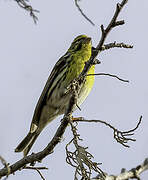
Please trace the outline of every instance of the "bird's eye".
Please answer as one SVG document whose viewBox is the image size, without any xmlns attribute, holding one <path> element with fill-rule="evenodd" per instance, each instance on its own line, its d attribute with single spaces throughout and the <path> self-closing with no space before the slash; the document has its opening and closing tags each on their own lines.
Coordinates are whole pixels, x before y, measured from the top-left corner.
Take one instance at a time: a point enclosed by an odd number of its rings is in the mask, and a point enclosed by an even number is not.
<svg viewBox="0 0 148 180">
<path fill-rule="evenodd" d="M 80 50 L 82 47 L 82 43 L 79 43 L 76 48 L 76 51 Z"/>
</svg>

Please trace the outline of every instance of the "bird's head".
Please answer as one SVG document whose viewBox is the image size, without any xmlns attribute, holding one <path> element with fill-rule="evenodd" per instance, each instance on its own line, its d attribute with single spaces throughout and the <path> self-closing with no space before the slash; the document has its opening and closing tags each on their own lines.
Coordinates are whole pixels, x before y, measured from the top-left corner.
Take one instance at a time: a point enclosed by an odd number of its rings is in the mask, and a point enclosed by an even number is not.
<svg viewBox="0 0 148 180">
<path fill-rule="evenodd" d="M 91 38 L 85 35 L 80 35 L 76 37 L 72 43 L 68 51 L 71 52 L 77 52 L 80 51 L 78 52 L 87 51 L 91 51 L 92 46 L 91 39 Z"/>
</svg>

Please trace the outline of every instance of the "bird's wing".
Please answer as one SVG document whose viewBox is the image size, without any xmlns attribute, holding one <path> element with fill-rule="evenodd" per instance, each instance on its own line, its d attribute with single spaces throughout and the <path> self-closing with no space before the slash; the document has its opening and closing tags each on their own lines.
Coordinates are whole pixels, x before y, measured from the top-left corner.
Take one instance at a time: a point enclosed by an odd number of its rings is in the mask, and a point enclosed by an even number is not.
<svg viewBox="0 0 148 180">
<path fill-rule="evenodd" d="M 56 79 L 61 72 L 64 71 L 65 68 L 67 64 L 67 59 L 70 55 L 71 54 L 67 53 L 59 59 L 55 65 L 47 81 L 43 90 L 39 99 L 35 108 L 34 114 L 33 116 L 32 123 L 38 125 L 40 118 L 41 113 L 43 108 L 47 101 L 48 95 L 52 89 L 53 83 L 58 80 L 56 80 Z"/>
</svg>

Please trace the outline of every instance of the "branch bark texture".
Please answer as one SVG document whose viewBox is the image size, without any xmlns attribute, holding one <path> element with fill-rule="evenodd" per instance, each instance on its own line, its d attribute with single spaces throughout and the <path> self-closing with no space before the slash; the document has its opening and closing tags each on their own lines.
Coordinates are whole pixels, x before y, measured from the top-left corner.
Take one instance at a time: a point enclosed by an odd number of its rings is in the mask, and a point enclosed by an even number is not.
<svg viewBox="0 0 148 180">
<path fill-rule="evenodd" d="M 148 158 L 146 158 L 142 164 L 137 166 L 137 167 L 130 169 L 132 170 L 127 171 L 124 169 L 121 170 L 121 174 L 117 175 L 107 175 L 106 173 L 106 176 L 104 180 L 127 180 L 131 178 L 131 179 L 135 179 L 140 180 L 140 174 L 147 170 L 148 170 Z M 90 179 L 93 180 L 102 180 L 98 175 L 96 178 Z"/>
</svg>

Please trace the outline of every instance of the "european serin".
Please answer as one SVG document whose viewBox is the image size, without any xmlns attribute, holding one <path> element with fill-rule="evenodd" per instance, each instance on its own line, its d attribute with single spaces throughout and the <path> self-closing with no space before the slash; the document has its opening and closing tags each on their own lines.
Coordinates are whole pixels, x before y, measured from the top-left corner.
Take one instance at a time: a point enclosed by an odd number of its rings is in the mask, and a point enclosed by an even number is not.
<svg viewBox="0 0 148 180">
<path fill-rule="evenodd" d="M 64 56 L 63 55 L 55 65 L 49 77 L 41 95 L 36 106 L 31 124 L 29 133 L 27 135 L 17 147 L 14 152 L 19 152 L 23 151 L 24 152 L 24 156 L 26 156 L 37 138 L 46 125 L 54 119 L 59 115 L 64 114 L 67 107 L 69 103 L 70 95 L 71 94 L 66 93 L 67 88 L 74 79 L 77 78 L 84 68 L 85 62 L 89 60 L 91 56 L 92 46 L 91 42 L 91 38 L 86 36 L 87 35 L 81 35 L 77 37 L 76 37 L 72 43 L 70 47 Z M 79 107 L 81 104 L 86 98 L 91 90 L 94 83 L 94 76 L 87 76 L 78 96 L 78 100 L 77 103 Z M 88 73 L 93 75 L 94 71 L 94 64 L 90 69 Z"/>
</svg>

